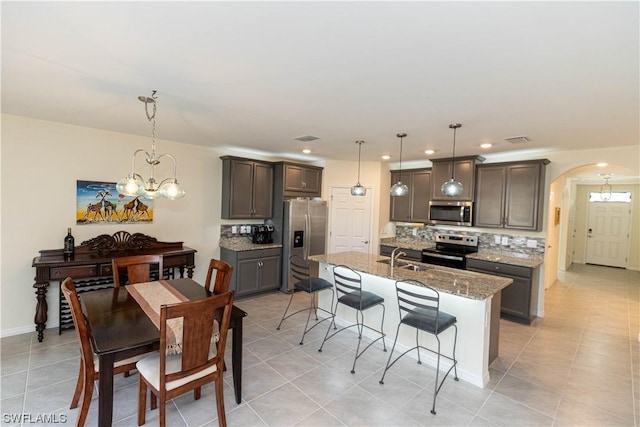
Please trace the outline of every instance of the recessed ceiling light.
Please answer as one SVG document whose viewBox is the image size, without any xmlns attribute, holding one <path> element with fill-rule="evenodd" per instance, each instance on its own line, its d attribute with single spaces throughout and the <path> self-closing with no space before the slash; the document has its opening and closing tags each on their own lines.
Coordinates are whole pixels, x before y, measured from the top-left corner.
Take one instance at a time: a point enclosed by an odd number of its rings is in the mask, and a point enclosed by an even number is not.
<svg viewBox="0 0 640 427">
<path fill-rule="evenodd" d="M 303 149 L 302 152 L 306 154 L 312 153 L 311 152 L 311 150 L 309 149 Z"/>
<path fill-rule="evenodd" d="M 596 166 L 603 168 L 607 166 L 608 164 L 604 162 L 599 162 L 601 163 L 597 163 Z"/>
<path fill-rule="evenodd" d="M 430 155 L 434 154 L 435 152 L 435 150 L 429 149 L 427 150 L 425 150 L 425 154 Z"/>
<path fill-rule="evenodd" d="M 479 146 L 484 149 L 488 149 L 488 148 L 492 147 L 492 144 L 490 143 L 484 143 Z"/>
<path fill-rule="evenodd" d="M 389 155 L 383 155 L 382 158 L 384 160 L 388 160 L 392 157 Z"/>
</svg>

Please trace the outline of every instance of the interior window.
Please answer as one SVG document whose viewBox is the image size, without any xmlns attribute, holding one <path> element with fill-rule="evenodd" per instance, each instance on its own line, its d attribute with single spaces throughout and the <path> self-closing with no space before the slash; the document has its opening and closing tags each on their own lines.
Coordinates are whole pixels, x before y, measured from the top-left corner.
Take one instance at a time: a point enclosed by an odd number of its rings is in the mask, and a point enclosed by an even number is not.
<svg viewBox="0 0 640 427">
<path fill-rule="evenodd" d="M 610 192 L 610 196 L 607 200 L 603 200 L 602 193 L 598 192 L 590 192 L 589 197 L 589 202 L 620 202 L 631 203 L 631 192 Z M 606 193 L 605 196 L 606 199 Z"/>
</svg>

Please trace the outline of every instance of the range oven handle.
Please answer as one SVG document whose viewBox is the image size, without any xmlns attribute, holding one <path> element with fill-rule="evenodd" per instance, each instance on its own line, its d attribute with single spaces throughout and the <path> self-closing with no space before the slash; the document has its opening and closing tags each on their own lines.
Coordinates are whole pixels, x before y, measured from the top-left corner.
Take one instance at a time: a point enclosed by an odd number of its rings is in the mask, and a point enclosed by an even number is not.
<svg viewBox="0 0 640 427">
<path fill-rule="evenodd" d="M 430 252 L 423 252 L 423 257 L 431 257 L 445 259 L 452 260 L 461 261 L 465 258 L 456 256 L 439 254 Z"/>
</svg>

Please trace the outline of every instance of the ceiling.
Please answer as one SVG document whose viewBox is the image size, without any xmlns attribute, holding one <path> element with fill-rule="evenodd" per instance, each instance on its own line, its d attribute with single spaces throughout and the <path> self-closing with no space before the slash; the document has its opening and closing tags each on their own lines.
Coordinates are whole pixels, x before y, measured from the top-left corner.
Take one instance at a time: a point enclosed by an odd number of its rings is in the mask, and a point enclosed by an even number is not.
<svg viewBox="0 0 640 427">
<path fill-rule="evenodd" d="M 1 2 L 2 23 L 2 112 L 12 114 L 139 135 L 151 134 L 139 96 L 158 90 L 157 138 L 222 148 L 242 153 L 312 161 L 324 159 L 358 160 L 357 140 L 365 140 L 361 159 L 373 161 L 388 153 L 396 163 L 399 156 L 398 132 L 404 132 L 403 161 L 451 157 L 453 133 L 448 124 L 458 122 L 462 124 L 456 135 L 456 156 L 481 154 L 489 159 L 521 150 L 535 153 L 639 144 L 639 2 L 619 2 L 211 2 Z M 527 135 L 529 143 L 509 144 L 504 138 Z M 294 139 L 307 134 L 320 138 L 305 143 Z M 486 141 L 494 145 L 485 151 L 478 146 Z M 312 149 L 308 156 L 301 153 L 303 147 Z M 423 152 L 430 148 L 437 151 L 431 156 Z"/>
</svg>

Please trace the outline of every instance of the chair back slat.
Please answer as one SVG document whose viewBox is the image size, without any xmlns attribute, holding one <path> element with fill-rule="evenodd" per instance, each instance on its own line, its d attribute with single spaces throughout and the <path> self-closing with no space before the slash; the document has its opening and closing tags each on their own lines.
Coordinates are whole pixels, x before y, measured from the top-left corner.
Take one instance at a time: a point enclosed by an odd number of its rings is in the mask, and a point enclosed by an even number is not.
<svg viewBox="0 0 640 427">
<path fill-rule="evenodd" d="M 186 377 L 215 365 L 221 370 L 224 357 L 224 352 L 234 296 L 233 291 L 198 300 L 165 305 L 161 307 L 160 333 L 160 376 L 165 382 L 169 382 Z M 169 331 L 167 320 L 183 318 L 182 337 L 182 369 L 176 373 L 166 374 L 167 338 Z M 218 321 L 219 327 L 217 341 L 213 339 L 215 331 L 214 324 L 214 319 Z M 216 348 L 216 352 L 211 352 L 212 341 Z"/>
<path fill-rule="evenodd" d="M 310 277 L 310 269 L 309 262 L 305 260 L 301 257 L 297 255 L 290 256 L 290 267 L 291 275 L 293 279 L 294 283 L 305 280 L 308 280 Z"/>
<path fill-rule="evenodd" d="M 233 272 L 233 267 L 227 263 L 223 261 L 215 259 L 211 259 L 210 262 L 207 275 L 205 282 L 205 288 L 213 294 L 216 295 L 222 294 L 228 292 L 230 282 Z M 212 280 L 215 273 L 215 280 L 212 286 Z"/>
<path fill-rule="evenodd" d="M 151 265 L 157 265 L 160 280 L 163 278 L 163 257 L 160 253 L 154 255 L 137 255 L 117 258 L 113 258 L 112 263 L 112 267 L 114 283 L 114 287 L 120 287 L 124 282 L 122 281 L 123 275 L 123 270 L 126 270 L 127 283 L 132 284 L 151 281 Z"/>
<path fill-rule="evenodd" d="M 408 280 L 396 282 L 396 290 L 399 312 L 401 319 L 405 314 L 414 313 L 419 310 L 423 313 L 428 313 L 435 319 L 438 319 L 439 307 L 439 292 L 435 289 L 418 281 Z M 438 325 L 436 320 L 436 331 Z"/>
<path fill-rule="evenodd" d="M 362 292 L 362 283 L 360 274 L 359 274 L 350 268 L 343 265 L 339 265 L 334 267 L 333 271 L 334 275 L 334 282 L 338 295 L 343 294 L 347 294 L 355 292 Z"/>
</svg>

